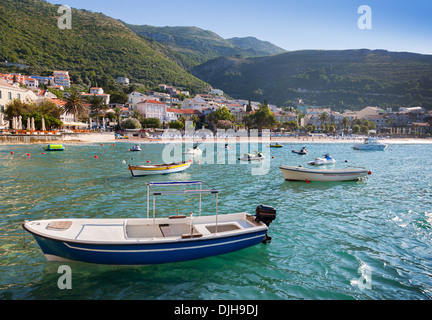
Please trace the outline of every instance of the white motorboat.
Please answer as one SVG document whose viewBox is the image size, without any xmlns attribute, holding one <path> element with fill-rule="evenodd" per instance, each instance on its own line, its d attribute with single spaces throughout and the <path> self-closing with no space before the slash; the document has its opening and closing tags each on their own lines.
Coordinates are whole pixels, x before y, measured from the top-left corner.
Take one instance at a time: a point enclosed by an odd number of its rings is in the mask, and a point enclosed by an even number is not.
<svg viewBox="0 0 432 320">
<path fill-rule="evenodd" d="M 129 150 L 132 151 L 142 151 L 142 150 L 139 145 L 135 145 Z"/>
<path fill-rule="evenodd" d="M 313 169 L 305 168 L 301 166 L 296 167 L 294 166 L 288 166 L 280 165 L 280 170 L 285 180 L 290 181 L 307 181 L 305 182 L 316 181 L 326 182 L 333 181 L 346 181 L 359 180 L 364 177 L 371 174 L 371 172 L 364 168 L 357 168 L 355 167 L 343 169 Z"/>
<path fill-rule="evenodd" d="M 377 139 L 371 138 L 366 138 L 362 144 L 357 144 L 352 147 L 355 150 L 362 150 L 379 151 L 383 151 L 386 149 L 387 145 L 376 140 Z"/>
<path fill-rule="evenodd" d="M 218 189 L 201 189 L 202 181 L 188 181 L 184 182 L 149 182 L 147 193 L 147 218 L 71 219 L 67 218 L 29 221 L 24 221 L 23 228 L 33 235 L 48 261 L 76 261 L 100 264 L 123 265 L 137 265 L 156 264 L 191 260 L 228 253 L 271 241 L 271 237 L 267 236 L 269 225 L 276 217 L 276 211 L 273 207 L 260 205 L 255 209 L 255 217 L 245 212 L 238 213 L 218 214 Z M 198 214 L 188 216 L 179 214 L 163 217 L 156 217 L 155 196 L 166 195 L 172 197 L 176 195 L 196 195 L 200 194 L 199 209 Z M 202 194 L 216 194 L 216 209 L 212 215 L 201 215 L 201 198 Z M 153 187 L 180 186 L 196 185 L 200 189 L 186 190 L 153 190 Z M 153 217 L 150 216 L 150 199 L 153 195 Z"/>
<path fill-rule="evenodd" d="M 249 153 L 245 153 L 243 156 L 243 157 L 238 158 L 238 160 L 247 161 L 260 161 L 266 158 L 265 157 L 262 153 L 263 152 L 255 151 L 253 154 Z"/>
<path fill-rule="evenodd" d="M 195 144 L 193 148 L 189 148 L 182 154 L 195 155 L 200 155 L 202 154 L 202 150 L 197 147 L 197 145 L 196 146 Z"/>
<path fill-rule="evenodd" d="M 309 165 L 322 165 L 333 164 L 336 162 L 328 153 L 321 158 L 316 158 L 312 161 L 308 162 Z"/>
</svg>

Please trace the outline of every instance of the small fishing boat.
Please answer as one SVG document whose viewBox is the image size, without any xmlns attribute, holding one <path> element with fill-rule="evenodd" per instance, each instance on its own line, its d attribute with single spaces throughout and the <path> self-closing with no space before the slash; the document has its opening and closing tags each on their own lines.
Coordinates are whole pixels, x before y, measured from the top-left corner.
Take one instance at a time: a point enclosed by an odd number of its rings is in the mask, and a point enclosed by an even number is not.
<svg viewBox="0 0 432 320">
<path fill-rule="evenodd" d="M 333 164 L 336 162 L 328 153 L 321 158 L 316 158 L 312 161 L 308 162 L 309 165 L 322 165 Z"/>
<path fill-rule="evenodd" d="M 296 167 L 294 166 L 288 166 L 280 165 L 280 170 L 285 180 L 290 181 L 319 181 L 323 182 L 336 181 L 346 181 L 359 180 L 364 177 L 372 173 L 364 168 L 357 168 L 355 167 L 343 169 L 325 169 L 325 170 L 305 168 L 301 166 Z"/>
<path fill-rule="evenodd" d="M 271 241 L 271 237 L 267 235 L 269 225 L 276 217 L 276 211 L 273 207 L 260 205 L 256 209 L 254 216 L 245 212 L 226 214 L 218 214 L 218 190 L 212 188 L 208 189 L 202 189 L 202 181 L 188 181 L 184 182 L 149 182 L 147 189 L 147 218 L 71 219 L 56 219 L 29 221 L 24 221 L 23 228 L 33 235 L 48 261 L 76 261 L 99 264 L 122 265 L 142 265 L 167 263 L 197 259 L 228 253 Z M 200 195 L 199 208 L 199 214 L 181 215 L 174 215 L 162 217 L 156 217 L 155 197 L 161 195 Z M 205 194 L 216 194 L 216 200 L 215 214 L 206 216 L 201 214 L 201 197 Z M 153 187 L 182 186 L 195 186 L 194 190 L 154 190 Z M 150 196 L 153 196 L 152 206 L 153 216 L 150 215 Z"/>
<path fill-rule="evenodd" d="M 133 177 L 152 175 L 161 174 L 167 174 L 172 173 L 181 172 L 185 170 L 191 166 L 191 162 L 175 162 L 177 163 L 164 164 L 142 165 L 135 165 L 137 166 L 128 165 L 128 169 L 131 173 Z"/>
<path fill-rule="evenodd" d="M 243 157 L 238 158 L 238 160 L 245 161 L 260 161 L 264 159 L 266 157 L 261 153 L 263 152 L 255 151 L 253 154 L 249 153 L 245 153 L 243 156 Z"/>
<path fill-rule="evenodd" d="M 45 146 L 42 148 L 46 151 L 64 151 L 65 149 L 63 145 L 61 144 L 49 144 Z"/>
<path fill-rule="evenodd" d="M 202 150 L 197 147 L 197 144 L 196 144 L 192 147 L 194 148 L 189 148 L 182 154 L 195 155 L 200 155 L 202 154 Z"/>
<path fill-rule="evenodd" d="M 276 143 L 274 144 L 270 144 L 269 147 L 274 148 L 282 148 L 283 146 L 283 145 Z"/>
<path fill-rule="evenodd" d="M 292 150 L 292 153 L 296 153 L 300 155 L 304 155 L 308 154 L 308 149 L 307 151 L 306 147 L 304 147 L 300 150 Z"/>
<path fill-rule="evenodd" d="M 139 145 L 135 145 L 129 150 L 132 151 L 142 151 L 142 150 Z"/>
<path fill-rule="evenodd" d="M 377 139 L 371 138 L 366 138 L 362 144 L 357 144 L 352 147 L 355 150 L 377 151 L 383 151 L 386 149 L 387 145 L 376 140 Z"/>
</svg>

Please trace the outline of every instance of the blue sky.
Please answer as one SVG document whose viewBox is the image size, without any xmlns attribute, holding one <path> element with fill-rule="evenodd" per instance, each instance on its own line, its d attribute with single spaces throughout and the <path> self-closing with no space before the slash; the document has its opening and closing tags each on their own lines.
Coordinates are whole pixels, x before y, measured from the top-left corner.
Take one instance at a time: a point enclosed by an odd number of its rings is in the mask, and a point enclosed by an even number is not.
<svg viewBox="0 0 432 320">
<path fill-rule="evenodd" d="M 103 13 L 113 18 L 122 20 L 128 23 L 140 25 L 145 24 L 156 26 L 193 26 L 212 31 L 224 38 L 252 36 L 271 42 L 287 50 L 318 49 L 356 49 L 360 48 L 377 49 L 384 49 L 392 51 L 403 51 L 432 54 L 432 0 L 413 0 L 409 1 L 393 0 L 255 0 L 220 0 L 216 1 L 200 0 L 164 0 L 160 1 L 140 0 L 49 0 L 54 4 L 63 4 L 78 9 L 84 9 Z M 359 29 L 358 22 L 362 15 L 357 12 L 360 5 L 368 5 L 371 10 L 372 29 Z"/>
</svg>

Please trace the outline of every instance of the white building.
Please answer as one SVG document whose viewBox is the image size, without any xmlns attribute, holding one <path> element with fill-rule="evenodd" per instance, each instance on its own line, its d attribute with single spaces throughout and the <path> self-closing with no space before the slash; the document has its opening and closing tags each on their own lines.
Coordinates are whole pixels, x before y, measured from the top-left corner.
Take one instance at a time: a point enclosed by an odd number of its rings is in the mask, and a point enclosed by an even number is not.
<svg viewBox="0 0 432 320">
<path fill-rule="evenodd" d="M 167 108 L 165 103 L 155 100 L 148 99 L 146 100 L 138 103 L 136 107 L 139 112 L 145 116 L 145 118 L 158 118 L 161 122 L 166 120 L 167 116 Z"/>
<path fill-rule="evenodd" d="M 123 85 L 129 85 L 129 79 L 125 77 L 118 77 L 117 80 L 118 84 Z"/>
<path fill-rule="evenodd" d="M 36 97 L 35 93 L 30 90 L 25 89 L 21 88 L 17 85 L 11 85 L 6 82 L 0 81 L 0 113 L 4 113 L 7 105 L 8 104 L 15 99 L 22 101 L 32 100 L 35 101 Z"/>
<path fill-rule="evenodd" d="M 59 86 L 62 86 L 66 88 L 70 87 L 70 78 L 68 72 L 69 71 L 53 71 L 53 75 L 55 84 Z"/>
</svg>

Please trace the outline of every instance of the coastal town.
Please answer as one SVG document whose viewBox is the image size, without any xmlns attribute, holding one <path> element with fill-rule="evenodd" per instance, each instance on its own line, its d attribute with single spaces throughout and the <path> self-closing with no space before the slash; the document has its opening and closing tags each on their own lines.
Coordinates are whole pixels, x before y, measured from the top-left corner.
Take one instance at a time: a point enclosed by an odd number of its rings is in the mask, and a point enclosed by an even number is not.
<svg viewBox="0 0 432 320">
<path fill-rule="evenodd" d="M 164 129 L 169 128 L 184 129 L 185 121 L 193 121 L 196 129 L 206 128 L 215 132 L 218 129 L 228 129 L 243 130 L 253 128 L 269 128 L 273 133 L 302 135 L 316 133 L 321 133 L 334 136 L 350 134 L 366 134 L 382 136 L 413 137 L 430 137 L 432 130 L 432 113 L 421 107 L 391 108 L 384 109 L 377 106 L 366 106 L 359 111 L 347 110 L 340 112 L 325 106 L 309 106 L 299 99 L 295 107 L 281 107 L 271 104 L 243 99 L 230 99 L 222 90 L 209 88 L 208 92 L 196 94 L 193 98 L 187 89 L 160 84 L 156 88 L 136 90 L 124 94 L 120 99 L 114 98 L 101 87 L 88 86 L 88 90 L 77 92 L 82 108 L 78 111 L 66 107 L 74 88 L 67 71 L 53 71 L 52 76 L 29 76 L 18 73 L 0 74 L 0 126 L 1 134 L 37 134 L 51 132 L 73 132 L 110 131 L 126 129 L 142 129 L 146 131 L 160 128 Z M 60 111 L 57 125 L 53 124 L 50 128 L 42 128 L 40 121 L 29 127 L 21 123 L 25 115 L 14 114 L 16 119 L 6 112 L 15 100 L 24 103 L 53 103 Z M 116 85 L 122 88 L 129 88 L 130 80 L 124 77 L 118 77 Z M 263 107 L 267 113 L 266 119 L 258 119 L 258 110 Z M 124 121 L 127 119 L 136 119 L 133 121 Z M 16 121 L 21 116 L 21 122 Z"/>
</svg>

